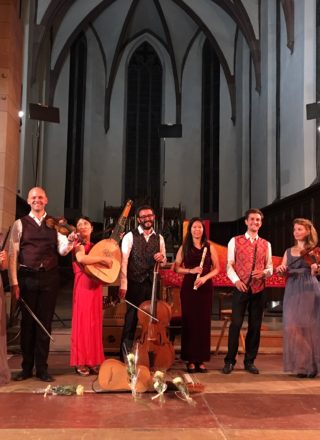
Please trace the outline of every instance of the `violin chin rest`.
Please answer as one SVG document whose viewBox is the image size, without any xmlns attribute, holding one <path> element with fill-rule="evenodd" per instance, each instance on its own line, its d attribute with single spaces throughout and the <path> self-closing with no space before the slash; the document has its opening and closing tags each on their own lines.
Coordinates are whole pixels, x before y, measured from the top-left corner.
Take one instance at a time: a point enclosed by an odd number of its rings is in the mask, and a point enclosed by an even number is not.
<svg viewBox="0 0 320 440">
<path fill-rule="evenodd" d="M 131 389 L 129 384 L 128 377 L 127 366 L 122 362 L 118 360 L 114 359 L 106 359 L 101 365 L 99 371 L 98 381 L 101 389 L 109 391 L 130 391 Z M 138 365 L 137 368 L 139 373 L 136 387 L 136 391 L 140 393 L 146 392 L 152 388 L 152 380 L 149 368 L 143 365 Z"/>
</svg>

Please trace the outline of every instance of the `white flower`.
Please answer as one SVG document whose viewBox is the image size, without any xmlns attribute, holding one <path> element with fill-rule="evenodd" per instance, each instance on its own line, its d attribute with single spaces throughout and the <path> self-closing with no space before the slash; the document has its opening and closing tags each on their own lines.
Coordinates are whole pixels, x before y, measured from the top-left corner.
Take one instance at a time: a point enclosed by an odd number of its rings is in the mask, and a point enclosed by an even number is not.
<svg viewBox="0 0 320 440">
<path fill-rule="evenodd" d="M 156 381 L 157 380 L 163 381 L 165 376 L 163 372 L 158 370 L 158 371 L 155 372 L 153 377 Z"/>
<path fill-rule="evenodd" d="M 44 397 L 45 397 L 52 392 L 52 388 L 51 385 L 48 385 L 44 391 Z"/>
<path fill-rule="evenodd" d="M 84 394 L 84 388 L 83 386 L 79 384 L 76 389 L 76 395 L 81 396 Z"/>
<path fill-rule="evenodd" d="M 132 353 L 130 353 L 127 355 L 127 359 L 129 363 L 134 363 L 135 361 L 135 355 Z"/>
<path fill-rule="evenodd" d="M 186 384 L 182 378 L 178 376 L 179 377 L 174 378 L 173 381 L 173 382 L 178 389 L 182 396 L 182 400 L 184 400 L 188 403 L 192 405 L 194 405 L 197 403 L 190 397 L 188 388 Z M 176 393 L 177 397 L 179 397 L 179 394 Z"/>
<path fill-rule="evenodd" d="M 178 376 L 173 379 L 173 383 L 178 386 L 179 385 L 180 385 L 184 383 L 183 379 L 180 377 Z"/>
<path fill-rule="evenodd" d="M 160 402 L 164 404 L 164 394 L 167 388 L 167 385 L 165 381 L 165 375 L 164 373 L 160 371 L 156 371 L 154 374 L 153 379 L 153 384 L 154 388 L 157 393 L 157 395 L 152 397 L 152 400 L 159 398 Z"/>
</svg>

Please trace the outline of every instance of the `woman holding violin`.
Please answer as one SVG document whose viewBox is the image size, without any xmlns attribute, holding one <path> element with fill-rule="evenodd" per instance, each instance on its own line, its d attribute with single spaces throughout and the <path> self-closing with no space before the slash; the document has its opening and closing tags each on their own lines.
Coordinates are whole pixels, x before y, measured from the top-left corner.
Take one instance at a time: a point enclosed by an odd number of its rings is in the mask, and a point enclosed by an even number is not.
<svg viewBox="0 0 320 440">
<path fill-rule="evenodd" d="M 79 235 L 74 244 L 72 264 L 75 278 L 74 280 L 72 318 L 71 351 L 70 365 L 75 367 L 76 373 L 82 376 L 87 376 L 91 373 L 98 374 L 100 364 L 104 361 L 104 354 L 102 338 L 103 298 L 102 283 L 98 280 L 92 278 L 85 273 L 85 266 L 88 264 L 100 264 L 109 268 L 112 266 L 112 259 L 105 256 L 93 256 L 87 255 L 93 246 L 90 240 L 93 229 L 91 220 L 87 217 L 80 217 L 76 224 L 76 233 Z"/>
<path fill-rule="evenodd" d="M 288 275 L 285 290 L 283 308 L 284 348 L 284 371 L 294 373 L 300 378 L 315 378 L 320 370 L 320 346 L 319 342 L 320 332 L 320 287 L 316 276 L 318 272 L 317 249 L 318 237 L 317 232 L 310 220 L 302 218 L 296 218 L 293 222 L 294 245 L 285 251 L 281 265 L 277 267 L 276 272 Z"/>
<path fill-rule="evenodd" d="M 189 223 L 186 236 L 182 245 L 178 251 L 175 262 L 175 271 L 185 275 L 183 281 L 181 292 L 182 324 L 181 358 L 187 362 L 187 371 L 191 373 L 198 372 L 203 373 L 207 372 L 204 362 L 210 360 L 211 328 L 212 295 L 213 293 L 212 278 L 218 274 L 220 269 L 217 253 L 212 243 L 208 242 L 202 220 L 199 218 L 192 218 Z"/>
</svg>

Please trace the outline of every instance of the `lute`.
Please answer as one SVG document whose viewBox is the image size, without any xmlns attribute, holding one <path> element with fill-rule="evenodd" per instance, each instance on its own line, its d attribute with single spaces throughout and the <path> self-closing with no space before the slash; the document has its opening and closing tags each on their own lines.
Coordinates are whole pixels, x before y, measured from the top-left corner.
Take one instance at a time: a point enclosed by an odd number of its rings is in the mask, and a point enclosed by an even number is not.
<svg viewBox="0 0 320 440">
<path fill-rule="evenodd" d="M 128 200 L 114 229 L 110 238 L 101 240 L 93 246 L 89 253 L 90 256 L 99 256 L 103 255 L 112 259 L 113 263 L 111 269 L 101 264 L 95 264 L 85 265 L 85 271 L 91 276 L 103 282 L 109 284 L 115 282 L 119 274 L 121 266 L 121 251 L 119 245 L 122 233 L 125 231 L 125 225 L 133 203 L 133 200 Z"/>
</svg>

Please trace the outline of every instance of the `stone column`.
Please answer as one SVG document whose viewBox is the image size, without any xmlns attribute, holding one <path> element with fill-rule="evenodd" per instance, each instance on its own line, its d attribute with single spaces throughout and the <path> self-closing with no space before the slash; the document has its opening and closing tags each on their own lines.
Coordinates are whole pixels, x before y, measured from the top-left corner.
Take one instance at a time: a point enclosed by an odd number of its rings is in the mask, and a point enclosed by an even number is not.
<svg viewBox="0 0 320 440">
<path fill-rule="evenodd" d="M 20 2 L 16 0 L 0 0 L 0 232 L 5 232 L 15 219 L 16 201 L 16 192 L 17 178 L 19 166 L 19 135 L 20 121 L 18 115 L 20 109 L 21 91 L 22 59 L 22 25 L 19 15 Z"/>
</svg>

